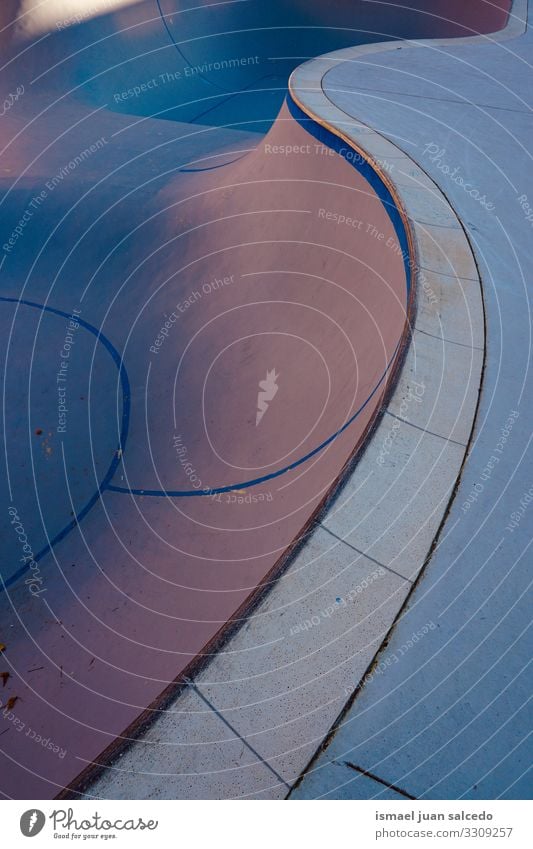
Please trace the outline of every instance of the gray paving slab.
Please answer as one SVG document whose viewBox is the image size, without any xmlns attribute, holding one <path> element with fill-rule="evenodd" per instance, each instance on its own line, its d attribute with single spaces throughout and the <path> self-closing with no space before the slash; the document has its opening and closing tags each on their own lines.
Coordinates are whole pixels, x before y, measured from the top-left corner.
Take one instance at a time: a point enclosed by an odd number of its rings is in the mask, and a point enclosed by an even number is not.
<svg viewBox="0 0 533 849">
<path fill-rule="evenodd" d="M 481 303 L 481 293 L 478 281 L 462 280 L 455 286 L 448 276 L 429 272 L 426 276 L 426 290 L 433 297 L 423 297 L 419 299 L 415 326 L 417 330 L 462 346 L 484 349 L 484 329 L 476 320 L 478 316 L 483 314 Z M 438 298 L 438 309 L 433 302 L 433 298 Z"/>
<path fill-rule="evenodd" d="M 111 765 L 107 766 L 100 778 L 84 791 L 86 798 L 143 799 L 156 799 L 283 798 L 287 792 L 287 786 L 242 738 L 191 688 L 182 695 L 177 705 L 170 709 L 162 712 L 158 720 Z"/>
<path fill-rule="evenodd" d="M 478 371 L 482 364 L 483 352 L 478 349 L 466 348 L 453 342 L 441 340 L 437 343 L 434 337 L 415 329 L 407 362 L 400 380 L 399 389 L 388 409 L 391 414 L 431 433 L 465 446 L 468 441 L 477 400 L 477 392 L 472 389 L 477 386 Z M 461 387 L 457 405 L 450 407 L 449 396 L 452 388 Z M 435 367 L 434 350 L 439 345 L 440 367 L 436 373 Z"/>
<path fill-rule="evenodd" d="M 532 751 L 528 730 L 531 724 L 530 641 L 528 634 L 531 616 L 530 572 L 532 472 L 531 417 L 533 394 L 529 373 L 531 357 L 530 287 L 533 275 L 532 230 L 525 205 L 533 199 L 531 87 L 532 34 L 530 28 L 523 36 L 500 43 L 449 47 L 438 55 L 429 46 L 365 56 L 366 70 L 354 63 L 339 65 L 327 73 L 325 94 L 342 108 L 395 141 L 400 135 L 409 138 L 409 153 L 443 190 L 466 228 L 481 272 L 487 327 L 485 374 L 473 445 L 438 546 L 390 642 L 378 659 L 382 669 L 364 686 L 326 750 L 312 764 L 299 792 L 319 794 L 321 786 L 329 792 L 331 762 L 346 760 L 419 798 L 530 798 Z M 473 102 L 453 103 L 437 91 L 444 79 Z M 388 91 L 357 91 L 359 82 Z M 436 625 L 421 638 L 413 639 L 427 623 Z M 461 174 L 469 189 L 451 175 Z M 351 92 L 341 90 L 351 80 Z M 423 76 L 416 93 L 414 81 Z"/>
<path fill-rule="evenodd" d="M 349 481 L 323 521 L 326 527 L 348 543 L 381 563 L 386 563 L 406 578 L 415 579 L 428 553 L 459 472 L 464 450 L 462 446 L 412 427 L 407 422 L 385 415 L 373 442 L 359 462 L 358 475 Z"/>
</svg>

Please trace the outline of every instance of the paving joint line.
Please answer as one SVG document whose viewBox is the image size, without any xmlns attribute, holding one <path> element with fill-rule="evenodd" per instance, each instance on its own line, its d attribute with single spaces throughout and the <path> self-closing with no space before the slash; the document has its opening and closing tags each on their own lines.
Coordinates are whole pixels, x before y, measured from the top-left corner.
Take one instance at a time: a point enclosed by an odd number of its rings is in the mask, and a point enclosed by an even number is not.
<svg viewBox="0 0 533 849">
<path fill-rule="evenodd" d="M 318 524 L 329 534 L 340 542 L 344 543 L 348 547 L 355 552 L 366 558 L 375 564 L 406 581 L 412 584 L 414 583 L 411 579 L 401 574 L 390 567 L 380 562 L 366 553 L 360 550 L 336 534 L 320 521 Z"/>
<path fill-rule="evenodd" d="M 450 278 L 454 280 L 466 280 L 470 282 L 479 283 L 479 278 L 474 278 L 466 277 L 456 274 L 450 274 L 439 270 L 434 268 L 430 268 L 421 264 L 419 268 L 430 273 Z M 429 225 L 435 228 L 441 226 L 437 224 L 435 225 Z M 450 229 L 456 229 L 455 227 Z"/>
<path fill-rule="evenodd" d="M 406 791 L 370 772 L 348 761 L 341 762 L 347 767 L 377 782 L 410 800 L 417 800 L 417 798 Z"/>
<path fill-rule="evenodd" d="M 466 449 L 468 444 L 450 438 L 434 432 L 406 420 L 386 409 L 385 413 L 401 422 L 422 432 L 443 440 L 449 443 L 454 444 Z"/>
<path fill-rule="evenodd" d="M 422 219 L 417 217 L 415 218 L 408 217 L 416 224 L 418 224 L 424 227 L 440 227 L 438 228 L 454 231 L 458 231 L 462 229 L 460 224 L 445 224 L 428 221 Z M 386 157 L 387 160 L 393 157 Z M 434 273 L 439 274 L 439 271 Z"/>
<path fill-rule="evenodd" d="M 462 343 L 442 337 L 424 330 L 423 330 L 415 325 L 414 330 L 430 337 L 444 342 L 448 344 L 456 345 L 462 347 L 472 350 L 483 351 L 484 349 L 478 346 L 469 345 L 465 343 Z"/>
<path fill-rule="evenodd" d="M 451 103 L 483 109 L 485 108 L 533 116 L 533 107 L 529 109 L 514 109 L 509 107 L 497 106 L 489 104 L 477 103 L 469 100 L 465 100 L 416 94 L 407 92 L 389 91 L 373 87 L 367 87 L 361 86 L 338 89 L 326 84 L 327 90 L 338 93 L 354 94 L 360 92 L 375 92 L 381 94 L 385 94 L 396 95 L 402 97 L 408 97 L 445 103 Z M 377 67 L 372 63 L 364 62 L 365 65 L 372 67 Z M 362 60 L 357 60 L 360 64 Z M 325 76 L 331 72 L 329 70 Z"/>
</svg>

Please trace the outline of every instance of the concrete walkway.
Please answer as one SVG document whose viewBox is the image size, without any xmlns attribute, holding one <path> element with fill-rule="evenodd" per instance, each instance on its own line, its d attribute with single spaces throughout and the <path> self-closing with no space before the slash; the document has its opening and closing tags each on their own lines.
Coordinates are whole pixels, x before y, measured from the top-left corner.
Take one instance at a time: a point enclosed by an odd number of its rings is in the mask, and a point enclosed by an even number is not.
<svg viewBox="0 0 533 849">
<path fill-rule="evenodd" d="M 484 380 L 471 451 L 438 545 L 386 647 L 382 650 L 363 686 L 359 689 L 290 798 L 424 798 L 513 799 L 530 797 L 532 752 L 528 741 L 531 643 L 527 636 L 531 607 L 528 570 L 530 558 L 533 485 L 530 414 L 533 392 L 530 379 L 531 337 L 530 287 L 533 274 L 533 176 L 531 167 L 533 35 L 529 26 L 521 36 L 459 44 L 431 42 L 374 53 L 362 51 L 349 61 L 337 61 L 321 83 L 328 98 L 351 117 L 366 123 L 405 150 L 438 185 L 458 214 L 474 250 L 483 285 L 487 336 Z M 513 9 L 515 33 L 526 15 L 526 3 L 515 2 Z"/>
</svg>

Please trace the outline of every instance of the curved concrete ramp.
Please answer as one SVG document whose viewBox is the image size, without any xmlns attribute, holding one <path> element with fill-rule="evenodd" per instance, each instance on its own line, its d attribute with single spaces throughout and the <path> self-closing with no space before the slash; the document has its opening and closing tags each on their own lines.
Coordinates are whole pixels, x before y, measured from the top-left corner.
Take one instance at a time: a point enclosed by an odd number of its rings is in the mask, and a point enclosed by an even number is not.
<svg viewBox="0 0 533 849">
<path fill-rule="evenodd" d="M 389 189 L 354 149 L 288 104 L 279 107 L 281 85 L 259 118 L 250 119 L 249 97 L 227 98 L 235 82 L 220 82 L 226 106 L 210 116 L 198 110 L 199 88 L 212 84 L 209 70 L 193 75 L 179 94 L 157 75 L 172 73 L 162 57 L 205 65 L 200 12 L 179 46 L 179 23 L 166 4 L 113 2 L 114 12 L 93 16 L 66 2 L 46 4 L 47 18 L 34 14 L 38 4 L 22 4 L 12 40 L 13 59 L 3 71 L 11 97 L 2 120 L 2 284 L 0 318 L 3 327 L 5 474 L 3 525 L 2 657 L 9 672 L 4 691 L 3 792 L 15 798 L 55 796 L 105 751 L 159 711 L 175 682 L 213 652 L 224 633 L 241 622 L 252 599 L 275 578 L 361 445 L 387 391 L 406 334 L 409 299 L 409 237 Z M 289 12 L 283 3 L 263 22 L 257 3 L 238 4 L 231 13 L 251 15 L 261 36 L 249 55 L 287 62 L 263 33 L 275 33 Z M 333 24 L 319 20 L 306 5 L 294 3 L 295 30 L 313 34 L 298 47 L 304 52 L 320 41 L 316 28 L 342 28 L 337 46 L 344 44 L 348 4 L 332 4 Z M 258 84 L 255 62 L 239 66 L 238 90 Z M 215 38 L 224 62 L 237 47 L 223 35 Z M 212 27 L 237 26 L 205 9 Z M 351 32 L 378 26 L 351 20 Z M 397 35 L 398 19 L 391 15 L 389 35 Z M 457 20 L 444 33 L 456 34 Z"/>
</svg>

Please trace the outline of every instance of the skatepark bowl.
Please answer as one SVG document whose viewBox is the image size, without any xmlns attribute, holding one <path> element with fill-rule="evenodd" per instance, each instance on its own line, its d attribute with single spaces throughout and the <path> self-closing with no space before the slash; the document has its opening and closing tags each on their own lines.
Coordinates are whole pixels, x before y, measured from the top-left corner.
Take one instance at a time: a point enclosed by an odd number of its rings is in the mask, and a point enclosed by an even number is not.
<svg viewBox="0 0 533 849">
<path fill-rule="evenodd" d="M 407 0 L 403 3 L 297 0 L 209 2 L 166 0 L 3 0 L 0 15 L 2 57 L 0 322 L 2 327 L 3 386 L 1 651 L 2 663 L 1 791 L 11 798 L 52 798 L 75 784 L 85 769 L 111 755 L 115 745 L 164 708 L 165 699 L 242 623 L 250 606 L 274 581 L 359 451 L 383 403 L 407 340 L 413 295 L 409 229 L 381 172 L 346 141 L 301 111 L 286 90 L 289 73 L 308 58 L 342 47 L 394 38 L 458 37 L 502 28 L 510 4 L 472 0 Z"/>
</svg>

